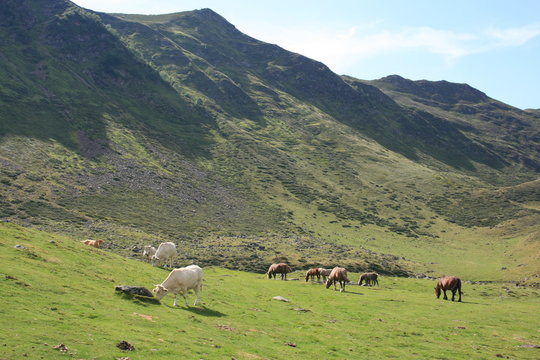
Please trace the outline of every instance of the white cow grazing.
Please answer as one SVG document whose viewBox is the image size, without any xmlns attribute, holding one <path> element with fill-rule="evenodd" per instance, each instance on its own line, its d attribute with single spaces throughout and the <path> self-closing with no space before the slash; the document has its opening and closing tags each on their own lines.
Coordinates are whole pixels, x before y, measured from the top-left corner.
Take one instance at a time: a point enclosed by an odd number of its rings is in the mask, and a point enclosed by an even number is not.
<svg viewBox="0 0 540 360">
<path fill-rule="evenodd" d="M 146 262 L 150 262 L 150 259 L 151 261 L 153 254 L 154 256 L 156 252 L 156 248 L 155 247 L 150 245 L 146 245 L 145 247 L 144 245 L 143 258 Z"/>
<path fill-rule="evenodd" d="M 179 292 L 184 298 L 185 306 L 189 306 L 187 302 L 187 292 L 190 290 L 194 290 L 196 297 L 194 304 L 196 306 L 199 302 L 199 294 L 202 289 L 203 273 L 202 269 L 196 265 L 189 265 L 189 266 L 172 270 L 166 279 L 160 284 L 156 285 L 153 291 L 156 295 L 157 298 L 161 300 L 169 291 L 175 295 L 173 306 L 177 306 L 177 296 Z"/>
<path fill-rule="evenodd" d="M 168 260 L 169 267 L 172 267 L 172 264 L 175 259 L 177 254 L 176 249 L 176 245 L 171 242 L 165 242 L 160 244 L 155 254 L 151 257 L 153 266 L 160 263 L 164 263 Z"/>
</svg>

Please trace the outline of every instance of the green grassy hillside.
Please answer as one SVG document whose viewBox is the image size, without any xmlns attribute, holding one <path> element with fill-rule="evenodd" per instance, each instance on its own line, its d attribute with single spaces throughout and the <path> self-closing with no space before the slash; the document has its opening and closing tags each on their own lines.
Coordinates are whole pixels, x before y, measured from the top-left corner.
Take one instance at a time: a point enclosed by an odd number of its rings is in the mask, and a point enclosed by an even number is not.
<svg viewBox="0 0 540 360">
<path fill-rule="evenodd" d="M 539 247 L 538 118 L 534 112 L 523 112 L 500 103 L 467 86 L 448 83 L 415 82 L 395 77 L 371 83 L 336 75 L 322 64 L 247 36 L 210 9 L 166 15 L 147 16 L 95 13 L 63 0 L 28 0 L 0 2 L 1 67 L 10 70 L 0 73 L 0 217 L 11 222 L 78 239 L 102 238 L 106 250 L 125 256 L 140 257 L 142 245 L 174 240 L 180 251 L 180 260 L 247 271 L 263 271 L 272 261 L 283 260 L 302 270 L 314 265 L 344 265 L 355 272 L 370 269 L 395 275 L 461 272 L 470 279 L 538 282 L 540 261 L 535 255 Z"/>
<path fill-rule="evenodd" d="M 165 279 L 168 272 L 143 263 L 84 245 L 74 239 L 2 223 L 0 227 L 0 290 L 3 295 L 0 311 L 0 359 L 54 359 L 58 358 L 99 359 L 128 357 L 132 359 L 221 359 L 225 358 L 248 359 L 314 358 L 341 359 L 395 358 L 406 359 L 431 358 L 449 359 L 460 358 L 480 359 L 500 357 L 526 359 L 537 359 L 539 350 L 528 346 L 540 344 L 536 311 L 540 304 L 537 290 L 505 283 L 483 284 L 464 283 L 463 303 L 437 300 L 433 293 L 434 281 L 382 276 L 378 289 L 349 285 L 343 294 L 313 282 L 269 280 L 262 274 L 226 270 L 218 267 L 205 268 L 201 306 L 173 308 L 170 295 L 159 304 L 131 300 L 115 293 L 114 285 L 137 285 L 149 288 Z M 134 351 L 121 351 L 115 345 L 124 340 L 136 347 Z M 53 347 L 61 344 L 67 347 L 65 354 Z M 294 272 L 289 278 L 303 278 L 303 272 Z M 289 302 L 271 300 L 275 296 L 284 296 Z M 349 273 L 351 280 L 358 281 L 358 274 Z M 195 296 L 189 295 L 190 304 Z"/>
</svg>

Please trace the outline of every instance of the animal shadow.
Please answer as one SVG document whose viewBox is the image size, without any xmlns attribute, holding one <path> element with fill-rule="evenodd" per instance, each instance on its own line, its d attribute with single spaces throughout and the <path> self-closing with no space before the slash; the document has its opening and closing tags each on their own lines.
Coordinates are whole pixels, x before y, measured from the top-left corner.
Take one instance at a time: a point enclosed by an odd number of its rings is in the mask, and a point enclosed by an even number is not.
<svg viewBox="0 0 540 360">
<path fill-rule="evenodd" d="M 223 313 L 216 310 L 213 310 L 203 305 L 199 305 L 201 306 L 194 307 L 190 306 L 191 307 L 183 307 L 182 309 L 189 312 L 204 316 L 211 317 L 222 317 L 227 315 Z"/>
<path fill-rule="evenodd" d="M 365 293 L 358 292 L 347 290 L 343 292 L 345 293 L 355 295 L 365 295 Z"/>
</svg>

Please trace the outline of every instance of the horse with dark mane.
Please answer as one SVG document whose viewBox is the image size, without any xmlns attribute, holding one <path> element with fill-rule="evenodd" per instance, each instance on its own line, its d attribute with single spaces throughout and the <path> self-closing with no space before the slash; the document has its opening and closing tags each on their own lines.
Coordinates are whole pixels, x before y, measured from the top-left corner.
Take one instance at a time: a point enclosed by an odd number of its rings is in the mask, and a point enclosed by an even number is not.
<svg viewBox="0 0 540 360">
<path fill-rule="evenodd" d="M 270 280 L 273 276 L 274 280 L 276 278 L 276 274 L 281 274 L 281 278 L 282 280 L 286 280 L 286 274 L 292 272 L 292 270 L 290 266 L 284 263 L 280 263 L 276 264 L 272 264 L 269 268 L 267 274 Z"/>
<path fill-rule="evenodd" d="M 319 268 L 311 268 L 313 269 L 309 269 L 306 273 L 305 281 L 307 282 L 310 277 L 312 281 L 315 277 L 317 277 L 317 280 L 320 280 L 320 273 Z"/>
<path fill-rule="evenodd" d="M 437 280 L 437 284 L 435 288 L 435 293 L 437 298 L 440 298 L 441 290 L 442 290 L 444 294 L 443 299 L 448 300 L 446 293 L 447 289 L 448 290 L 452 291 L 452 301 L 456 300 L 455 299 L 455 293 L 458 292 L 459 296 L 458 302 L 461 302 L 461 297 L 462 293 L 461 288 L 461 281 L 459 278 L 452 276 L 443 276 Z"/>
<path fill-rule="evenodd" d="M 365 285 L 370 286 L 376 285 L 379 286 L 378 278 L 378 274 L 375 272 L 369 272 L 361 275 L 359 282 L 360 287 L 361 286 L 363 281 L 365 281 Z"/>
</svg>

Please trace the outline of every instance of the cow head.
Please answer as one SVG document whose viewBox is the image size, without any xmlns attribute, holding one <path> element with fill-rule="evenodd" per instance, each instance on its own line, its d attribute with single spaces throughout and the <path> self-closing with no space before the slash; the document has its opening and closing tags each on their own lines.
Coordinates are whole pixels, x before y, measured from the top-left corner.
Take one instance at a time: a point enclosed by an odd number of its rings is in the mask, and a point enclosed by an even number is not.
<svg viewBox="0 0 540 360">
<path fill-rule="evenodd" d="M 168 293 L 168 289 L 164 287 L 160 284 L 157 284 L 153 290 L 153 291 L 156 295 L 156 298 L 161 299 Z"/>
</svg>

